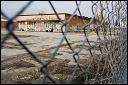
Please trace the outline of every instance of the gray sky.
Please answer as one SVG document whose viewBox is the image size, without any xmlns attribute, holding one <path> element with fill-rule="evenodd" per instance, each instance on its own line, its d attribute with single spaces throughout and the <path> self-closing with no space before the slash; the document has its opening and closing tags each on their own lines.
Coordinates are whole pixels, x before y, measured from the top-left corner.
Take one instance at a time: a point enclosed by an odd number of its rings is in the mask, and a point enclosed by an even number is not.
<svg viewBox="0 0 128 85">
<path fill-rule="evenodd" d="M 23 7 L 28 1 L 1 1 L 1 10 L 10 17 L 11 17 Z M 35 1 L 26 9 L 28 10 L 24 11 L 25 12 L 21 14 L 36 14 L 40 12 L 44 12 L 43 11 L 46 13 L 54 13 L 49 3 L 47 2 L 49 1 Z M 74 1 L 52 1 L 53 4 L 57 11 L 58 12 L 70 13 L 72 14 L 76 7 L 76 5 Z M 83 16 L 90 17 L 92 16 L 91 8 L 92 4 L 90 1 L 83 1 L 81 4 L 80 9 L 82 13 Z M 77 13 L 78 15 L 78 12 Z"/>
</svg>

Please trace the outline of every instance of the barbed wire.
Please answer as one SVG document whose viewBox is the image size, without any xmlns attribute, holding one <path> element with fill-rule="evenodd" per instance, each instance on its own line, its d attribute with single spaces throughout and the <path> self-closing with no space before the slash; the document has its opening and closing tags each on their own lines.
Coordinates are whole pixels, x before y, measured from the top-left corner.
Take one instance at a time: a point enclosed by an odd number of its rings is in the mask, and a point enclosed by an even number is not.
<svg viewBox="0 0 128 85">
<path fill-rule="evenodd" d="M 2 46 L 11 35 L 27 52 L 28 52 L 35 61 L 42 65 L 41 70 L 44 76 L 42 82 L 44 84 L 48 83 L 49 80 L 53 82 L 54 84 L 58 84 L 57 83 L 50 75 L 50 73 L 48 67 L 55 58 L 58 51 L 60 49 L 63 42 L 66 41 L 67 44 L 72 52 L 72 57 L 74 60 L 76 64 L 73 69 L 73 71 L 65 83 L 72 83 L 73 80 L 76 72 L 79 68 L 83 77 L 83 81 L 81 83 L 87 84 L 94 83 L 104 83 L 108 84 L 112 83 L 123 83 L 124 76 L 127 68 L 126 62 L 127 64 L 127 22 L 127 2 L 123 1 L 95 1 L 97 2 L 92 1 L 92 6 L 90 7 L 92 11 L 93 16 L 90 20 L 90 22 L 86 23 L 84 21 L 83 15 L 80 9 L 80 8 L 82 1 L 79 2 L 75 1 L 76 7 L 74 11 L 68 20 L 62 21 L 55 8 L 51 1 L 48 1 L 57 18 L 62 24 L 61 28 L 62 38 L 61 38 L 52 55 L 50 55 L 50 60 L 47 61 L 38 59 L 38 56 L 37 56 L 31 51 L 23 43 L 14 32 L 14 22 L 13 20 L 19 15 L 25 11 L 25 10 L 34 2 L 30 1 L 18 12 L 11 18 L 10 18 L 2 11 L 1 10 L 1 14 L 8 19 L 7 28 L 8 34 L 7 32 L 6 36 L 1 39 L 1 44 Z M 75 51 L 71 45 L 70 44 L 69 40 L 67 39 L 67 35 L 69 27 L 68 25 L 71 20 L 72 20 L 76 13 L 77 11 L 82 19 L 83 27 L 84 38 L 81 46 L 80 46 L 78 51 Z M 80 57 L 81 59 L 80 52 L 82 52 L 87 47 L 85 44 L 86 42 L 89 46 L 89 58 L 86 65 L 84 67 L 80 65 Z M 91 45 L 89 37 L 89 33 L 90 34 L 92 29 L 95 31 L 97 38 L 95 42 L 94 40 L 94 45 Z M 97 57 L 96 53 L 96 50 L 97 46 L 99 49 L 100 53 Z M 87 27 L 92 25 L 93 24 L 95 24 L 93 28 L 89 27 L 87 30 Z M 90 76 L 92 70 L 94 70 L 93 77 L 92 75 Z M 65 31 L 63 31 L 63 30 L 65 26 Z"/>
</svg>

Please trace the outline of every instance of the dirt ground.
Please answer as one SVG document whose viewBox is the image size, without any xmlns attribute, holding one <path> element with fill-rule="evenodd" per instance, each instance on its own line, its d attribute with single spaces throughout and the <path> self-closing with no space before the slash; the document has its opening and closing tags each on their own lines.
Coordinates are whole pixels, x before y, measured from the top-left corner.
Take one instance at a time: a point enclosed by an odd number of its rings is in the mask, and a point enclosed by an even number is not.
<svg viewBox="0 0 128 85">
<path fill-rule="evenodd" d="M 40 83 L 38 82 L 42 79 L 43 75 L 40 70 L 41 66 L 40 64 L 36 62 L 28 52 L 12 37 L 11 37 L 2 45 L 1 52 L 1 79 L 2 77 L 1 81 L 3 84 L 6 83 Z M 57 46 L 63 37 L 61 33 L 41 32 L 28 32 L 16 31 L 15 33 L 18 37 L 23 43 L 23 44 L 27 46 L 29 50 L 35 54 L 38 58 L 39 59 L 47 62 L 47 60 L 49 60 L 51 56 L 54 52 Z M 76 64 L 73 58 L 73 53 L 70 49 L 66 42 L 67 41 L 64 41 L 61 46 L 54 59 L 49 65 L 48 67 L 52 78 L 56 81 L 58 81 L 61 83 L 68 79 L 69 77 L 69 75 L 71 75 L 73 71 L 73 66 L 76 65 Z M 84 34 L 74 33 L 70 33 L 66 36 L 69 41 L 70 44 L 75 52 L 77 52 L 81 46 L 85 38 Z M 80 65 L 83 66 L 88 63 L 87 59 L 90 57 L 89 46 L 86 42 L 83 50 L 79 53 L 80 61 Z M 94 41 L 98 40 L 97 39 L 97 36 L 94 34 L 90 34 L 88 37 L 91 45 L 94 45 Z M 79 69 L 77 74 L 75 78 L 74 79 L 75 81 L 79 81 L 82 80 L 80 76 L 81 72 Z M 2 31 L 1 35 L 2 39 L 6 34 L 6 32 L 4 31 Z M 95 54 L 100 54 L 100 52 L 97 47 Z"/>
<path fill-rule="evenodd" d="M 40 32 L 27 32 L 17 31 L 19 32 L 15 32 L 18 37 L 23 43 L 24 44 L 28 47 L 30 51 L 35 52 L 44 51 L 50 49 L 55 49 L 57 45 L 58 45 L 62 38 L 62 34 L 60 33 L 56 33 Z M 9 38 L 3 46 L 1 50 L 2 60 L 5 60 L 14 56 L 15 55 L 26 53 L 27 53 L 26 50 L 24 50 L 22 46 L 20 46 L 18 42 L 12 37 L 10 38 Z M 77 45 L 81 46 L 79 45 L 82 45 L 83 42 L 81 42 L 85 39 L 84 34 L 79 34 L 71 33 L 73 34 L 68 34 L 67 37 L 72 47 Z M 67 50 L 64 50 L 60 48 L 60 50 L 67 51 L 71 52 L 68 46 L 66 46 L 68 44 L 64 41 L 62 44 L 62 46 L 64 46 L 64 44 L 66 48 L 63 48 Z M 98 38 L 94 35 L 90 36 L 89 37 L 90 42 L 92 41 L 96 41 L 96 38 Z M 2 32 L 2 34 L 5 34 L 1 37 L 4 37 L 5 36 L 6 32 Z M 54 50 L 51 50 L 51 52 L 52 54 Z M 76 51 L 79 49 L 75 49 Z"/>
</svg>

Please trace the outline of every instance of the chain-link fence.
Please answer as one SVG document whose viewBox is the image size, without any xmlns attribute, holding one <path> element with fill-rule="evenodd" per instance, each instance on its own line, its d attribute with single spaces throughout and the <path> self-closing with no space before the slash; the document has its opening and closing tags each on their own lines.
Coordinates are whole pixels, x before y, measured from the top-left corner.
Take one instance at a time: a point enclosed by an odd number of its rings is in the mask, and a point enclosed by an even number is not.
<svg viewBox="0 0 128 85">
<path fill-rule="evenodd" d="M 127 73 L 126 74 L 127 68 L 127 1 L 91 1 L 92 5 L 91 7 L 93 16 L 92 17 L 89 23 L 85 23 L 83 18 L 84 27 L 83 25 L 83 28 L 84 38 L 81 46 L 80 46 L 78 51 L 75 51 L 70 44 L 69 40 L 67 39 L 67 35 L 69 27 L 68 26 L 69 23 L 73 18 L 77 11 L 82 18 L 85 15 L 82 15 L 80 7 L 82 1 L 76 2 L 78 1 L 75 1 L 76 5 L 76 7 L 74 11 L 68 20 L 64 22 L 61 19 L 58 15 L 58 13 L 55 8 L 51 1 L 48 1 L 51 7 L 59 21 L 64 24 L 61 27 L 62 38 L 56 47 L 53 54 L 50 56 L 50 60 L 46 61 L 38 59 L 38 56 L 37 56 L 26 47 L 16 35 L 14 32 L 14 24 L 13 20 L 19 15 L 25 11 L 25 10 L 34 2 L 30 1 L 17 13 L 11 18 L 10 18 L 3 12 L 1 12 L 2 15 L 8 19 L 7 28 L 8 32 L 5 37 L 4 36 L 1 40 L 1 45 L 3 45 L 7 39 L 11 36 L 28 52 L 35 61 L 42 65 L 41 70 L 42 74 L 44 75 L 41 82 L 43 83 L 47 83 L 51 82 L 56 84 L 59 82 L 55 80 L 50 76 L 50 72 L 48 67 L 55 58 L 58 51 L 61 47 L 62 43 L 66 41 L 67 44 L 72 52 L 72 56 L 76 63 L 72 69 L 74 69 L 68 78 L 68 79 L 61 83 L 78 83 L 74 81 L 76 73 L 79 73 L 79 77 L 76 78 L 81 82 L 79 83 L 89 84 L 93 83 L 104 84 L 108 84 L 112 83 L 118 84 L 123 83 L 125 82 Z M 85 65 L 81 65 L 80 62 L 81 57 L 80 54 L 85 48 L 88 48 L 89 56 L 87 60 Z M 96 36 L 95 40 L 92 45 L 89 35 L 92 31 L 93 28 L 94 33 L 95 31 Z M 96 23 L 95 24 L 92 29 L 92 21 Z M 63 27 L 65 27 L 65 31 L 63 31 Z M 97 56 L 97 51 L 99 51 L 99 53 Z M 84 44 L 88 44 L 88 47 L 87 46 L 87 45 Z M 84 29 L 89 28 L 86 30 Z"/>
</svg>

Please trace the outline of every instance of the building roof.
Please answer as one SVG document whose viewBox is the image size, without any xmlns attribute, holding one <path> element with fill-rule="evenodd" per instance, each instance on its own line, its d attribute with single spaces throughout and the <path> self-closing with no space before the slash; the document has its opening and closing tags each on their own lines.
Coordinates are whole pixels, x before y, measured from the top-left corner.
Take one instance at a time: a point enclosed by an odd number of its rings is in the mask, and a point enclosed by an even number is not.
<svg viewBox="0 0 128 85">
<path fill-rule="evenodd" d="M 16 21 L 25 21 L 38 20 L 58 20 L 58 19 L 55 14 L 56 13 L 47 13 L 43 14 L 38 14 L 24 15 L 19 15 L 16 19 Z M 72 15 L 68 13 L 58 13 L 59 17 L 60 15 L 61 20 L 65 20 L 65 16 L 63 15 Z M 80 17 L 81 16 L 75 15 L 76 16 Z"/>
<path fill-rule="evenodd" d="M 9 21 L 6 19 L 1 19 L 1 21 Z"/>
<path fill-rule="evenodd" d="M 30 21 L 43 20 L 52 20 L 57 21 L 58 19 L 56 15 L 54 14 L 56 13 L 44 13 L 40 14 L 35 14 L 23 15 L 19 15 L 16 19 L 16 21 Z M 60 15 L 61 20 L 65 20 L 65 15 L 73 15 L 69 13 L 58 13 L 59 17 Z M 90 18 L 83 16 L 82 17 L 78 15 L 75 14 L 74 16 L 76 16 L 80 18 L 82 18 L 89 21 L 91 18 Z"/>
<path fill-rule="evenodd" d="M 22 15 L 17 15 L 20 16 L 29 16 L 42 15 L 55 15 L 55 13 L 41 13 L 43 14 L 40 13 L 38 14 L 34 14 Z M 57 13 L 60 14 L 65 14 L 72 15 L 70 13 Z"/>
<path fill-rule="evenodd" d="M 30 21 L 43 20 L 58 20 L 58 19 L 55 14 L 34 14 L 32 15 L 25 15 L 17 16 L 16 21 Z M 65 19 L 65 15 L 59 14 L 59 15 L 62 21 L 63 20 Z"/>
</svg>

